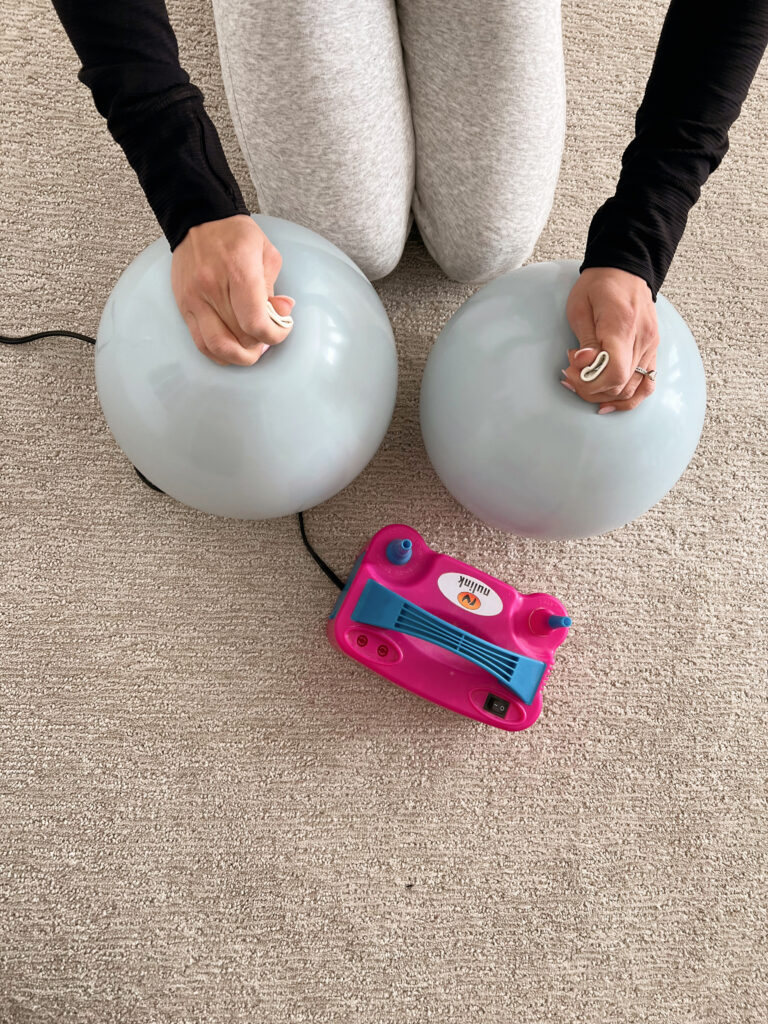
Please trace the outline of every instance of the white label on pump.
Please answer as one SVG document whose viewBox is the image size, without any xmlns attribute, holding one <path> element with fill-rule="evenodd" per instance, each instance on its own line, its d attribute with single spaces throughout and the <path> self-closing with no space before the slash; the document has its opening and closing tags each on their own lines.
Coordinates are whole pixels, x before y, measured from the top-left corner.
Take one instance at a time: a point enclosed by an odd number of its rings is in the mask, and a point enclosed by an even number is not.
<svg viewBox="0 0 768 1024">
<path fill-rule="evenodd" d="M 482 616 L 493 616 L 502 612 L 503 604 L 499 595 L 485 583 L 470 576 L 454 572 L 440 574 L 437 582 L 440 592 L 452 603 L 466 610 Z"/>
</svg>

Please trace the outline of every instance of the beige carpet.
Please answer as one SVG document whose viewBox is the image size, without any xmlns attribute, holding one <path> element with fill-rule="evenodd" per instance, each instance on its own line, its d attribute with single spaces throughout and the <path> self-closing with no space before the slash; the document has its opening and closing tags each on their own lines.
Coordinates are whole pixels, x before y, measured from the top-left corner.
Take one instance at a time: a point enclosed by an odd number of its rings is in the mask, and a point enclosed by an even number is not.
<svg viewBox="0 0 768 1024">
<path fill-rule="evenodd" d="M 464 720 L 400 690 L 332 650 L 322 630 L 337 593 L 302 550 L 294 519 L 251 524 L 201 515 L 143 487 L 112 440 L 96 399 L 91 346 L 57 338 L 0 352 L 1 655 L 0 662 L 0 1021 L 24 1024 L 348 1022 L 352 1024 L 604 1022 L 754 1022 L 766 1020 L 766 778 L 767 546 L 766 329 L 768 325 L 768 67 L 764 62 L 731 137 L 731 150 L 695 210 L 663 291 L 685 316 L 700 344 L 709 382 L 708 416 L 696 458 L 672 493 L 639 521 L 610 535 L 576 543 L 533 543 L 490 530 L 456 505 L 429 468 L 418 431 L 418 387 L 431 342 L 472 289 L 446 280 L 418 242 L 411 242 L 400 267 L 377 286 L 396 330 L 401 376 L 396 416 L 382 449 L 355 484 L 308 516 L 308 528 L 322 554 L 343 574 L 371 533 L 390 521 L 410 522 L 431 543 L 530 591 L 545 588 L 563 597 L 576 622 L 548 686 L 543 716 L 529 732 L 511 735 Z M 93 333 L 108 292 L 125 264 L 159 233 L 131 171 L 76 77 L 79 64 L 47 0 L 26 0 L 3 13 L 0 242 L 3 329 L 14 333 L 63 325 Z M 580 257 L 590 216 L 613 188 L 655 48 L 667 0 L 567 0 L 564 6 L 569 112 L 566 150 L 556 201 L 533 259 Z M 227 115 L 208 0 L 170 3 L 184 64 L 203 89 L 249 203 L 256 200 Z"/>
</svg>

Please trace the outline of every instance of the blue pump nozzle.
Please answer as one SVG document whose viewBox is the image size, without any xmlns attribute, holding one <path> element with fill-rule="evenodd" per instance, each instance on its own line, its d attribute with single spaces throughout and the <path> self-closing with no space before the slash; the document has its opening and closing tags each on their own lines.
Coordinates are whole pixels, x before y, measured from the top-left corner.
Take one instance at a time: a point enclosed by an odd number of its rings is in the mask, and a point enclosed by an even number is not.
<svg viewBox="0 0 768 1024">
<path fill-rule="evenodd" d="M 387 547 L 386 552 L 387 559 L 393 564 L 400 565 L 407 563 L 410 559 L 412 554 L 412 541 L 409 539 L 397 539 L 390 542 Z"/>
<path fill-rule="evenodd" d="M 548 624 L 551 629 L 555 629 L 565 627 L 570 627 L 572 623 L 572 619 L 568 616 L 550 615 L 548 619 Z"/>
</svg>

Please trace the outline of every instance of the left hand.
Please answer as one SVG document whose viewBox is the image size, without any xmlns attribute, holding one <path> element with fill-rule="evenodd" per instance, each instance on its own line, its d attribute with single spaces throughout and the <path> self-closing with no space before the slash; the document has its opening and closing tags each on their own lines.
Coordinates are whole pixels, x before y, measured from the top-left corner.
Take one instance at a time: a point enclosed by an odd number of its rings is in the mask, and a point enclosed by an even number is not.
<svg viewBox="0 0 768 1024">
<path fill-rule="evenodd" d="M 598 412 L 625 411 L 634 408 L 654 391 L 655 383 L 646 376 L 635 372 L 635 367 L 639 366 L 650 371 L 656 368 L 656 354 L 659 342 L 657 317 L 650 288 L 643 278 L 618 268 L 596 267 L 582 271 L 567 300 L 566 317 L 581 347 L 568 350 L 569 368 L 563 371 L 563 379 L 585 401 L 601 404 Z M 602 349 L 610 353 L 610 361 L 603 371 L 593 382 L 583 382 L 580 377 L 581 370 L 592 363 Z"/>
</svg>

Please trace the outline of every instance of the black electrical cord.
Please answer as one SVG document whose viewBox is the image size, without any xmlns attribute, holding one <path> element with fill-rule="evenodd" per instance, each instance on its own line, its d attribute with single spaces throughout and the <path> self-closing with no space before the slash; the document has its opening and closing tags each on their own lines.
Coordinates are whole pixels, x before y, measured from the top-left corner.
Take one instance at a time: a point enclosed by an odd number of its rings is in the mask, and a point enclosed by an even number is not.
<svg viewBox="0 0 768 1024">
<path fill-rule="evenodd" d="M 0 335 L 0 343 L 7 344 L 20 344 L 47 337 L 70 337 L 96 345 L 96 339 L 81 333 L 61 330 L 51 330 L 17 337 Z M 312 558 L 326 575 L 341 591 L 346 584 L 340 578 L 317 553 L 308 540 L 304 523 L 303 512 L 298 512 L 298 518 L 301 536 L 303 542 Z M 165 493 L 148 479 L 134 466 L 136 473 L 146 485 L 161 494 Z"/>
<path fill-rule="evenodd" d="M 95 345 L 97 340 L 91 337 L 77 332 L 53 330 L 17 337 L 0 335 L 0 343 L 9 344 L 20 344 L 47 337 L 71 337 Z"/>
<path fill-rule="evenodd" d="M 298 514 L 299 525 L 302 539 L 311 556 L 326 575 L 340 590 L 344 589 L 345 583 L 340 578 L 323 560 L 315 551 L 308 540 L 306 533 L 304 522 L 304 513 L 300 511 Z"/>
<path fill-rule="evenodd" d="M 313 548 L 307 537 L 304 521 L 304 512 L 297 512 L 301 537 L 303 542 L 311 556 L 328 578 L 342 591 L 346 584 L 340 578 L 326 563 Z M 160 493 L 164 495 L 164 492 L 149 480 L 134 466 L 136 473 L 147 486 Z"/>
</svg>

